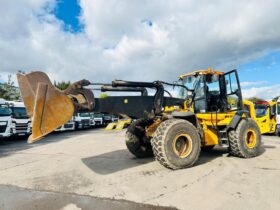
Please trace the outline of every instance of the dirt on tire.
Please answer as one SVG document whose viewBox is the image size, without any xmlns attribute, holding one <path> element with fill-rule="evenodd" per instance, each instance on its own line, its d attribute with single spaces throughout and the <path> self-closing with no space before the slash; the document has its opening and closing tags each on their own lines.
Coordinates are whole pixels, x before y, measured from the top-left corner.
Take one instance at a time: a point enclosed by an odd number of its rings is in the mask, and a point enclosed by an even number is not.
<svg viewBox="0 0 280 210">
<path fill-rule="evenodd" d="M 127 148 L 135 157 L 140 158 L 145 158 L 152 157 L 153 155 L 152 147 L 147 136 L 145 136 L 145 125 L 151 123 L 144 119 L 139 119 L 137 120 L 131 124 L 127 130 L 125 137 L 125 140 Z"/>
<path fill-rule="evenodd" d="M 196 162 L 200 154 L 201 148 L 201 140 L 197 130 L 194 125 L 187 121 L 182 119 L 171 119 L 165 121 L 160 124 L 155 133 L 153 138 L 151 140 L 152 147 L 153 149 L 154 155 L 157 161 L 164 166 L 171 169 L 180 169 L 190 167 Z M 177 157 L 172 148 L 172 142 L 175 137 L 181 133 L 187 133 L 191 137 L 192 145 L 192 149 L 189 155 L 185 158 Z"/>
<path fill-rule="evenodd" d="M 230 155 L 237 157 L 246 158 L 251 158 L 259 155 L 260 154 L 261 142 L 261 136 L 259 128 L 257 124 L 254 120 L 249 118 L 250 119 L 242 119 L 235 130 L 231 130 L 228 134 L 229 138 L 229 151 Z M 246 146 L 245 139 L 246 131 L 249 129 L 253 129 L 256 134 L 256 144 L 253 148 L 249 148 Z"/>
</svg>

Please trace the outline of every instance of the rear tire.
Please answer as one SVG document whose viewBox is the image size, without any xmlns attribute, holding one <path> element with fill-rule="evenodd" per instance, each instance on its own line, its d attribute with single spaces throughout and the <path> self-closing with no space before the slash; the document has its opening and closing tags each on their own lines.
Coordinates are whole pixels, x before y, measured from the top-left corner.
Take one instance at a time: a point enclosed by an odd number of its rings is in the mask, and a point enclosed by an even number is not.
<svg viewBox="0 0 280 210">
<path fill-rule="evenodd" d="M 228 134 L 229 138 L 229 151 L 232 156 L 234 156 L 244 158 L 251 158 L 259 155 L 260 154 L 261 144 L 261 136 L 259 128 L 257 124 L 254 120 L 250 119 L 242 119 L 235 130 L 231 130 Z"/>
<path fill-rule="evenodd" d="M 190 167 L 196 162 L 200 154 L 201 148 L 201 140 L 198 132 L 196 128 L 189 122 L 185 120 L 179 119 L 171 119 L 165 121 L 160 124 L 155 132 L 154 136 L 151 141 L 152 146 L 155 157 L 157 161 L 164 166 L 171 169 L 180 169 Z"/>
<path fill-rule="evenodd" d="M 147 120 L 143 119 L 138 119 L 129 126 L 126 133 L 125 140 L 127 148 L 135 157 L 140 158 L 145 158 L 152 157 L 153 155 L 152 147 L 149 141 L 150 139 L 145 134 L 145 128 L 149 123 Z"/>
</svg>

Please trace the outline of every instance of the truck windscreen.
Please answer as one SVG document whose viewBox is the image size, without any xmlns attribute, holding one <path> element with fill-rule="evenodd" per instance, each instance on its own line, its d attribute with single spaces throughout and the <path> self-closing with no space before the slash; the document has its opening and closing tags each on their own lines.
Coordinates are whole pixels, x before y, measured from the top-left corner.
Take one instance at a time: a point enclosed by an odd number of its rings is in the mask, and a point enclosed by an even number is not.
<svg viewBox="0 0 280 210">
<path fill-rule="evenodd" d="M 94 118 L 102 118 L 103 116 L 103 114 L 94 114 Z"/>
<path fill-rule="evenodd" d="M 267 114 L 268 106 L 266 105 L 256 105 L 255 107 L 256 117 L 259 118 L 263 117 Z"/>
<path fill-rule="evenodd" d="M 26 109 L 23 107 L 13 107 L 13 118 L 18 119 L 27 119 L 29 118 L 27 114 Z"/>
<path fill-rule="evenodd" d="M 1 117 L 6 116 L 10 116 L 12 112 L 10 108 L 8 106 L 4 105 L 0 105 L 0 116 L 3 116 Z"/>
<path fill-rule="evenodd" d="M 90 114 L 88 113 L 80 113 L 80 115 L 79 113 L 80 117 L 90 117 Z"/>
</svg>

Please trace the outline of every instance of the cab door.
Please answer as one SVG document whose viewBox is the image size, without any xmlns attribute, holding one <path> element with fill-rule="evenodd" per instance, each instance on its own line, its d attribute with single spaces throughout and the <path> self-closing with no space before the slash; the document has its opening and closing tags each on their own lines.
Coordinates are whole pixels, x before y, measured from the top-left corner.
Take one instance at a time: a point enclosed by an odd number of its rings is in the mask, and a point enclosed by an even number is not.
<svg viewBox="0 0 280 210">
<path fill-rule="evenodd" d="M 277 125 L 277 103 L 276 103 L 270 106 L 270 133 L 276 133 Z"/>
<path fill-rule="evenodd" d="M 266 106 L 262 108 L 257 108 L 256 111 L 257 111 L 256 114 L 257 123 L 259 126 L 261 133 L 262 134 L 271 132 L 270 131 L 270 110 L 269 106 Z"/>
<path fill-rule="evenodd" d="M 242 96 L 239 79 L 238 75 L 237 70 L 233 70 L 226 73 L 225 74 L 226 92 L 227 102 L 229 111 L 239 110 L 243 109 Z"/>
</svg>

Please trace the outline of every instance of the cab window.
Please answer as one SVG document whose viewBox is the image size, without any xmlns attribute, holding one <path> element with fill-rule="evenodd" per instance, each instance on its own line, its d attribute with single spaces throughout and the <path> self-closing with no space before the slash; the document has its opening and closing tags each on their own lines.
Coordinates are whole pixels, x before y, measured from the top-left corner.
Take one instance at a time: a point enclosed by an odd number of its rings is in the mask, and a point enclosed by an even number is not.
<svg viewBox="0 0 280 210">
<path fill-rule="evenodd" d="M 12 110 L 6 105 L 0 105 L 0 116 L 10 116 L 12 114 Z"/>
</svg>

